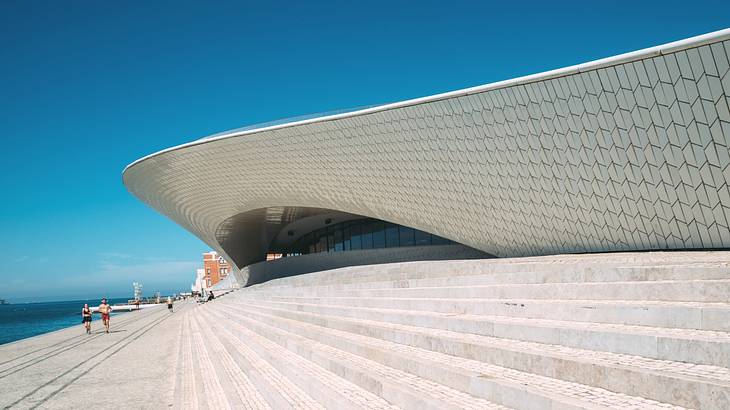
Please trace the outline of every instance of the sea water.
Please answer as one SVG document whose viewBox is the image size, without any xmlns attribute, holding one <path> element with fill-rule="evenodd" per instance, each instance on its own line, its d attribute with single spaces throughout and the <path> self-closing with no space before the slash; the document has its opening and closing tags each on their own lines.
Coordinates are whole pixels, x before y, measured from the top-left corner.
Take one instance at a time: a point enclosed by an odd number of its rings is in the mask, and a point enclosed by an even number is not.
<svg viewBox="0 0 730 410">
<path fill-rule="evenodd" d="M 78 325 L 81 332 L 81 313 L 84 303 L 88 303 L 90 307 L 96 307 L 101 302 L 97 300 L 91 301 L 79 300 L 81 301 L 66 301 L 35 303 L 22 303 L 6 305 L 0 305 L 0 344 L 3 344 L 72 326 Z M 108 299 L 110 304 L 127 302 L 127 298 Z M 100 321 L 100 315 L 93 314 L 93 321 Z M 112 315 L 119 314 L 113 312 Z"/>
</svg>

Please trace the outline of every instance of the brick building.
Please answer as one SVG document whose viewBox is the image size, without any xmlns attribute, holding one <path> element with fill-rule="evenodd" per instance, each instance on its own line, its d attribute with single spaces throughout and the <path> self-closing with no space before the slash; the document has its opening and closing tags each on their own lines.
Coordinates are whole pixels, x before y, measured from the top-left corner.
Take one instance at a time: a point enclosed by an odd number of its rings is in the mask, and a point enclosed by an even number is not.
<svg viewBox="0 0 730 410">
<path fill-rule="evenodd" d="M 205 274 L 205 284 L 207 288 L 213 286 L 223 279 L 227 277 L 230 272 L 230 266 L 228 262 L 215 251 L 203 253 L 204 270 Z"/>
</svg>

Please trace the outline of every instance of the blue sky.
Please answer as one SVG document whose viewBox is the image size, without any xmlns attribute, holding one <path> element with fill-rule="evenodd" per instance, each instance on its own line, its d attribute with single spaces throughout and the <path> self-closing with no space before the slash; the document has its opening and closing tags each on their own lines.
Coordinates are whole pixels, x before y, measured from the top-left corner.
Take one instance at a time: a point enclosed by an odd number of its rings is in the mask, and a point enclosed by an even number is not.
<svg viewBox="0 0 730 410">
<path fill-rule="evenodd" d="M 143 155 L 223 130 L 294 115 L 401 100 L 467 87 L 570 65 L 730 27 L 730 1 L 493 2 L 377 1 L 359 2 L 183 2 L 13 1 L 0 2 L 0 140 L 2 144 L 0 167 L 0 298 L 21 301 L 132 295 L 131 281 L 143 281 L 145 293 L 187 289 L 207 245 L 130 196 L 121 182 L 121 171 L 128 163 Z"/>
</svg>

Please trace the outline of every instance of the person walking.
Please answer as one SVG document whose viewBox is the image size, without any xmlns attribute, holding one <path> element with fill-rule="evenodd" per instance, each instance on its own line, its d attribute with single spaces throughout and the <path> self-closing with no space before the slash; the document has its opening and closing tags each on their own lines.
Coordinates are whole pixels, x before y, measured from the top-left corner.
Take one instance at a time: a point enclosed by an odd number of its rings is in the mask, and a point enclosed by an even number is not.
<svg viewBox="0 0 730 410">
<path fill-rule="evenodd" d="M 173 301 L 171 297 L 169 295 L 167 298 L 167 306 L 170 313 L 173 313 Z"/>
<path fill-rule="evenodd" d="M 109 321 L 112 308 L 107 302 L 107 298 L 103 298 L 100 305 L 99 305 L 98 309 L 101 314 L 103 323 L 104 324 L 106 333 L 109 333 L 109 329 L 110 325 Z"/>
<path fill-rule="evenodd" d="M 91 334 L 91 330 L 92 312 L 88 305 L 89 304 L 84 304 L 84 306 L 82 310 L 82 323 L 83 323 L 86 330 L 86 334 Z"/>
</svg>

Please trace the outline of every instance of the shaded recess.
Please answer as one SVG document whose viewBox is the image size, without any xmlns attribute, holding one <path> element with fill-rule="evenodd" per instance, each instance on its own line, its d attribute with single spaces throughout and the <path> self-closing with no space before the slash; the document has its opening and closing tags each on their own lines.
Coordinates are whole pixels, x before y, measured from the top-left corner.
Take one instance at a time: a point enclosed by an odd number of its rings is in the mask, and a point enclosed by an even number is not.
<svg viewBox="0 0 730 410">
<path fill-rule="evenodd" d="M 265 260 L 267 254 L 274 253 L 286 256 L 297 256 L 309 254 L 357 251 L 365 251 L 377 249 L 457 244 L 451 240 L 413 228 L 359 215 L 334 210 L 318 208 L 283 206 L 257 209 L 241 213 L 227 219 L 221 223 L 216 231 L 216 239 L 233 263 L 240 268 Z"/>
</svg>

